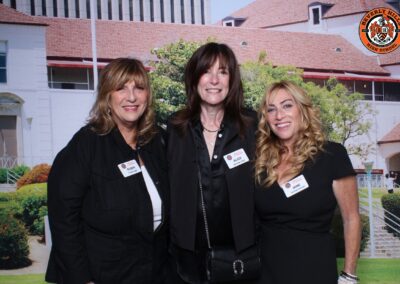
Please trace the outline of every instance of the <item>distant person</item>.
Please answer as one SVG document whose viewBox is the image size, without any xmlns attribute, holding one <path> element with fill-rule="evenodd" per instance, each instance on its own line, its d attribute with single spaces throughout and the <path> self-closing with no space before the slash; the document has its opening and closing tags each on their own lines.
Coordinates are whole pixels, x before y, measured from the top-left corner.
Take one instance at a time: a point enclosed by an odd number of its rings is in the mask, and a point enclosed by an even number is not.
<svg viewBox="0 0 400 284">
<path fill-rule="evenodd" d="M 58 153 L 51 170 L 48 181 L 48 207 L 50 226 L 53 242 L 45 281 L 63 284 L 162 284 L 167 280 L 168 232 L 168 182 L 166 168 L 166 160 L 161 130 L 156 128 L 148 75 L 142 63 L 135 59 L 121 58 L 112 61 L 104 69 L 99 83 L 98 94 L 90 115 L 88 124 L 78 131 L 64 149 Z"/>
<path fill-rule="evenodd" d="M 388 192 L 389 194 L 390 192 L 390 194 L 394 192 L 394 182 L 395 178 L 390 176 L 388 173 L 385 176 L 385 187 Z"/>
<path fill-rule="evenodd" d="M 282 81 L 273 84 L 267 91 L 260 108 L 258 131 L 256 143 L 256 158 L 255 169 L 257 185 L 255 193 L 256 212 L 259 217 L 261 230 L 261 249 L 262 275 L 259 284 L 322 284 L 357 283 L 356 265 L 359 254 L 361 231 L 356 175 L 345 148 L 341 144 L 326 141 L 318 115 L 305 91 L 293 83 Z M 330 233 L 331 223 L 337 203 L 340 209 L 343 220 L 345 247 L 345 256 L 344 267 L 338 279 L 334 238 Z"/>
</svg>

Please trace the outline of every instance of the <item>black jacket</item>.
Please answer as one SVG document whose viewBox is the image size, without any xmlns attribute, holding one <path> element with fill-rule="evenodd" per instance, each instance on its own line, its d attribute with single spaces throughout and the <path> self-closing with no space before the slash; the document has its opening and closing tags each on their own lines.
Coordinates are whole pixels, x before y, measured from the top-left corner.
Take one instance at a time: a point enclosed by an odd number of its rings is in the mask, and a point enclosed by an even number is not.
<svg viewBox="0 0 400 284">
<path fill-rule="evenodd" d="M 169 122 L 167 128 L 167 155 L 169 176 L 171 192 L 171 221 L 170 225 L 171 237 L 171 241 L 174 245 L 187 250 L 194 251 L 195 247 L 198 194 L 199 190 L 198 183 L 197 166 L 195 145 L 192 136 L 191 131 L 187 130 L 184 136 Z M 233 234 L 236 250 L 240 251 L 254 244 L 255 240 L 254 201 L 254 192 L 253 161 L 254 155 L 256 123 L 256 114 L 250 110 L 244 113 L 249 117 L 251 122 L 245 130 L 245 137 L 239 137 L 239 133 L 237 128 L 231 131 L 224 149 L 223 150 L 223 156 L 243 147 L 250 161 L 230 170 L 225 163 L 225 174 L 228 190 Z"/>
<path fill-rule="evenodd" d="M 83 127 L 72 139 L 69 143 L 57 156 L 53 164 L 48 181 L 48 211 L 53 243 L 45 281 L 69 284 L 79 284 L 88 282 L 118 284 L 133 283 L 138 284 L 161 283 L 166 276 L 168 221 L 168 185 L 164 145 L 159 132 L 152 141 L 134 151 L 125 142 L 119 131 L 115 128 L 109 135 L 97 135 L 87 127 Z M 153 229 L 153 217 L 152 204 L 142 174 L 138 173 L 125 178 L 119 169 L 118 164 L 135 159 L 138 163 L 138 153 L 143 161 L 159 193 L 163 207 L 163 220 L 155 233 Z"/>
</svg>

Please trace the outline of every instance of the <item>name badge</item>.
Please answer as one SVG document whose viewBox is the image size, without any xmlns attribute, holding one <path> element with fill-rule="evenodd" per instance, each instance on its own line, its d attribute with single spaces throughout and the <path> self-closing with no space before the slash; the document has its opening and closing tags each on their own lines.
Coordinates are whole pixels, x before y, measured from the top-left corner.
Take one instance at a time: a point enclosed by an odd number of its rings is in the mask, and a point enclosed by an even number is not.
<svg viewBox="0 0 400 284">
<path fill-rule="evenodd" d="M 228 154 L 224 156 L 223 157 L 225 161 L 229 168 L 230 169 L 234 168 L 245 163 L 249 161 L 249 159 L 242 147 L 241 149 L 235 151 Z"/>
<path fill-rule="evenodd" d="M 302 175 L 299 176 L 289 181 L 284 184 L 280 184 L 280 186 L 283 190 L 287 198 L 288 198 L 304 190 L 309 187 L 309 186 L 304 176 Z"/>
<path fill-rule="evenodd" d="M 119 164 L 118 167 L 124 177 L 128 177 L 130 176 L 138 173 L 141 172 L 141 169 L 136 160 L 132 159 L 134 160 L 132 160 Z"/>
</svg>

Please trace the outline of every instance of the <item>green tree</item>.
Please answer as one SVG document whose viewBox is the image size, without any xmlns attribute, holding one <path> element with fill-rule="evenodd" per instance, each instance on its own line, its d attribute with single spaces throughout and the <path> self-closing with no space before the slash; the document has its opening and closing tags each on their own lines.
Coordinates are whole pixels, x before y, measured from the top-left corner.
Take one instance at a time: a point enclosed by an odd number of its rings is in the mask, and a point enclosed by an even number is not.
<svg viewBox="0 0 400 284">
<path fill-rule="evenodd" d="M 320 87 L 311 82 L 304 82 L 302 76 L 302 70 L 292 66 L 273 66 L 268 60 L 266 51 L 260 53 L 258 60 L 246 62 L 241 65 L 241 73 L 243 82 L 245 101 L 245 106 L 257 110 L 268 85 L 280 80 L 289 80 L 303 87 L 311 98 L 315 106 L 319 109 L 323 126 L 328 138 L 343 144 L 350 154 L 355 154 L 362 157 L 371 150 L 371 144 L 358 144 L 350 143 L 351 139 L 368 133 L 371 126 L 370 117 L 373 113 L 369 104 L 359 101 L 363 98 L 362 94 L 349 92 L 344 85 L 333 79 L 328 80 L 326 86 Z M 185 104 L 186 100 L 183 77 L 185 65 L 195 50 L 206 42 L 191 42 L 180 40 L 178 42 L 169 44 L 161 48 L 153 49 L 152 53 L 158 58 L 152 65 L 153 69 L 150 74 L 153 94 L 156 101 L 156 108 L 158 121 L 164 123 L 170 114 L 178 110 Z M 208 43 L 214 39 L 208 39 Z"/>
<path fill-rule="evenodd" d="M 181 39 L 178 42 L 169 44 L 161 48 L 154 49 L 150 52 L 157 57 L 157 61 L 152 63 L 153 71 L 150 72 L 150 76 L 152 84 L 152 90 L 155 100 L 155 104 L 157 115 L 158 122 L 164 123 L 170 114 L 180 109 L 185 104 L 186 100 L 183 76 L 185 65 L 195 50 L 203 44 L 202 42 L 188 42 Z"/>
</svg>

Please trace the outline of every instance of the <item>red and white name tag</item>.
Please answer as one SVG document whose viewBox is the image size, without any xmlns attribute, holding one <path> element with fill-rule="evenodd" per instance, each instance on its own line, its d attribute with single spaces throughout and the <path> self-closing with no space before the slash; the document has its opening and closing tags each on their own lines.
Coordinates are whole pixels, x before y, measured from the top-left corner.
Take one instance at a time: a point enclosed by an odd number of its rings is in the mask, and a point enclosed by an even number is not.
<svg viewBox="0 0 400 284">
<path fill-rule="evenodd" d="M 304 176 L 302 175 L 300 175 L 287 182 L 283 184 L 280 184 L 280 186 L 283 190 L 287 198 L 288 198 L 308 188 L 309 186 Z"/>
<path fill-rule="evenodd" d="M 141 169 L 137 162 L 134 159 L 120 164 L 119 163 L 118 167 L 124 177 L 128 177 L 130 176 L 138 173 L 141 172 Z"/>
<path fill-rule="evenodd" d="M 245 163 L 249 161 L 249 159 L 245 152 L 243 148 L 240 149 L 235 151 L 228 154 L 224 156 L 223 157 L 225 161 L 229 168 L 230 169 L 234 168 Z"/>
</svg>

